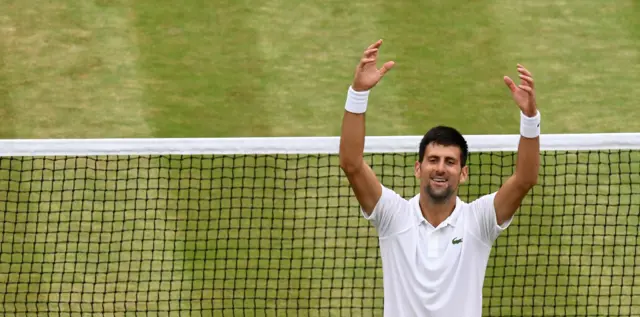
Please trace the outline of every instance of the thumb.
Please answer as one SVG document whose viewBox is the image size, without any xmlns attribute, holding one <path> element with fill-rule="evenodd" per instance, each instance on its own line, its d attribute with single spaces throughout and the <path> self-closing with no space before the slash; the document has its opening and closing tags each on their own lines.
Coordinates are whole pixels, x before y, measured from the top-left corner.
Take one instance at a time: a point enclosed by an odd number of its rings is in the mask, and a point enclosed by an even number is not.
<svg viewBox="0 0 640 317">
<path fill-rule="evenodd" d="M 384 63 L 380 70 L 379 71 L 381 76 L 384 76 L 386 72 L 387 72 L 392 69 L 395 64 L 395 62 L 391 61 L 387 61 L 389 62 Z"/>
<path fill-rule="evenodd" d="M 518 89 L 517 88 L 515 84 L 512 79 L 507 76 L 504 76 L 503 79 L 508 88 L 512 91 L 510 92 L 514 92 Z"/>
</svg>

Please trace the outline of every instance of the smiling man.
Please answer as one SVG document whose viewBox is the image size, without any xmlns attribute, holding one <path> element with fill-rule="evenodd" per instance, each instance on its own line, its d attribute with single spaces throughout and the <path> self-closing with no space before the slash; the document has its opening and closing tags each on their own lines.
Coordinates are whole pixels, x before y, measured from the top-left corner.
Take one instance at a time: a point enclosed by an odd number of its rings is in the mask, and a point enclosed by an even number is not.
<svg viewBox="0 0 640 317">
<path fill-rule="evenodd" d="M 414 166 L 415 176 L 420 180 L 420 192 L 408 201 L 380 183 L 375 174 L 363 158 L 365 131 L 364 117 L 370 91 L 395 64 L 391 61 L 384 63 L 379 70 L 376 66 L 378 52 L 383 41 L 379 40 L 366 49 L 356 69 L 354 80 L 347 93 L 340 143 L 340 164 L 360 205 L 362 214 L 377 228 L 383 266 L 384 316 L 427 316 L 431 317 L 450 316 L 471 317 L 482 316 L 482 289 L 488 260 L 493 242 L 510 224 L 523 199 L 537 182 L 539 166 L 539 151 L 540 115 L 536 107 L 533 77 L 523 66 L 517 66 L 521 82 L 518 86 L 507 76 L 504 80 L 520 110 L 521 117 L 520 136 L 515 172 L 497 191 L 483 196 L 469 203 L 460 200 L 457 195 L 459 187 L 468 177 L 467 155 L 468 149 L 464 137 L 454 128 L 442 126 L 432 128 L 424 136 L 419 146 L 418 158 Z"/>
</svg>

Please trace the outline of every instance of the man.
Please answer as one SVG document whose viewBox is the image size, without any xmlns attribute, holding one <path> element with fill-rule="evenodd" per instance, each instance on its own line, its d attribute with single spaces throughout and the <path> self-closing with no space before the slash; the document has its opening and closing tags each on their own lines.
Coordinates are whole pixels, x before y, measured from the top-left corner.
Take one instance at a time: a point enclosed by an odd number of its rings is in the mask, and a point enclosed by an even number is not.
<svg viewBox="0 0 640 317">
<path fill-rule="evenodd" d="M 366 49 L 356 69 L 354 80 L 348 91 L 340 142 L 340 164 L 360 205 L 363 216 L 377 228 L 383 268 L 384 302 L 384 315 L 388 317 L 436 317 L 453 316 L 460 317 L 481 316 L 483 282 L 492 244 L 502 231 L 508 227 L 523 199 L 536 183 L 539 169 L 539 149 L 540 115 L 536 107 L 533 78 L 520 63 L 517 67 L 522 82 L 518 86 L 506 75 L 504 80 L 521 112 L 520 138 L 515 173 L 495 192 L 468 203 L 457 198 L 458 188 L 468 177 L 466 140 L 454 128 L 438 126 L 428 131 L 419 146 L 419 157 L 414 167 L 415 175 L 420 181 L 420 191 L 414 198 L 406 200 L 380 183 L 373 171 L 363 159 L 365 131 L 364 114 L 366 110 L 369 92 L 394 65 L 393 61 L 385 62 L 379 70 L 376 65 L 381 39 Z"/>
</svg>

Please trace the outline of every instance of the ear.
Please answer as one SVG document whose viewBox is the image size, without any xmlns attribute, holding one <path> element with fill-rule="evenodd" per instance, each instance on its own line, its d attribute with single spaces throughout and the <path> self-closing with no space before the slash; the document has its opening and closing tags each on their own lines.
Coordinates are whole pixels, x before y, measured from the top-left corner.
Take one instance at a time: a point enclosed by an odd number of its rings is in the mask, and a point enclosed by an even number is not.
<svg viewBox="0 0 640 317">
<path fill-rule="evenodd" d="M 460 180 L 459 182 L 460 184 L 465 183 L 468 177 L 468 166 L 464 166 L 461 170 Z"/>
<path fill-rule="evenodd" d="M 420 178 L 421 170 L 421 164 L 418 160 L 417 162 L 416 160 L 414 168 L 414 173 L 415 177 L 419 179 Z"/>
</svg>

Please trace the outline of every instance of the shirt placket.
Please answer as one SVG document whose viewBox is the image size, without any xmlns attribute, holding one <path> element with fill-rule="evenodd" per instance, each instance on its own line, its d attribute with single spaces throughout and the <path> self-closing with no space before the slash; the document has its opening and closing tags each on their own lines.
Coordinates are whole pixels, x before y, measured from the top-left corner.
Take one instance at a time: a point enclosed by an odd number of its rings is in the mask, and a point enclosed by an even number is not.
<svg viewBox="0 0 640 317">
<path fill-rule="evenodd" d="M 427 241 L 428 249 L 428 256 L 431 258 L 436 258 L 440 256 L 440 250 L 441 230 L 433 229 L 433 230 L 429 232 Z"/>
</svg>

